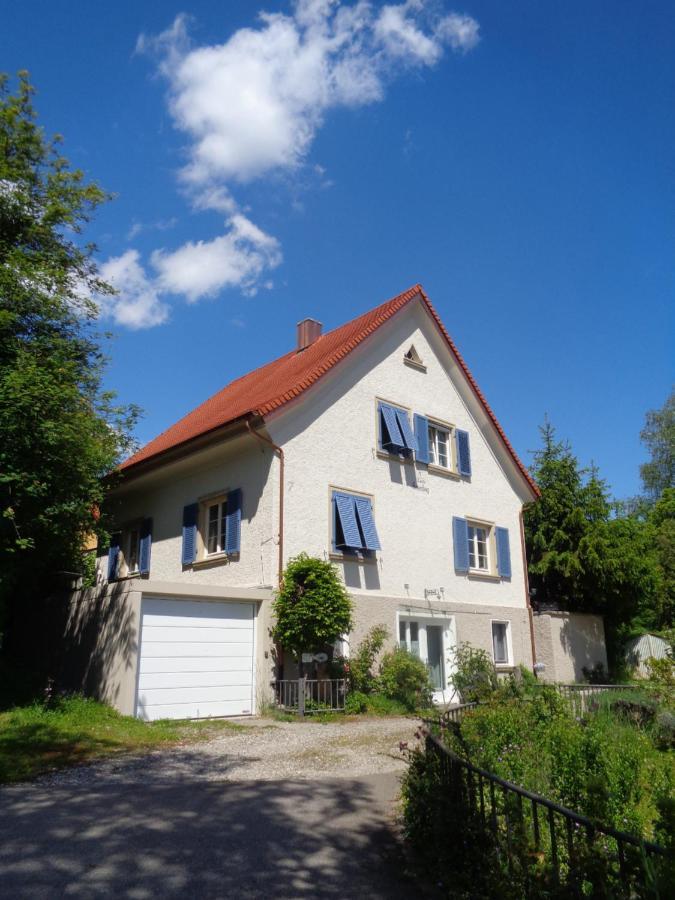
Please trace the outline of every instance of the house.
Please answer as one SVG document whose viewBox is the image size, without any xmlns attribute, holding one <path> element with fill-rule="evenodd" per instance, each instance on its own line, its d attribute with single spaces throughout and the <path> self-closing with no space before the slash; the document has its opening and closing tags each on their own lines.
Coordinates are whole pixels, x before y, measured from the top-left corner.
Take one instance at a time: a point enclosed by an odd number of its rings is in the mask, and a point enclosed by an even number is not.
<svg viewBox="0 0 675 900">
<path fill-rule="evenodd" d="M 528 596 L 521 512 L 539 493 L 422 288 L 418 285 L 325 335 L 319 322 L 307 318 L 298 325 L 296 346 L 278 359 L 230 383 L 128 459 L 110 501 L 118 528 L 108 552 L 99 560 L 101 585 L 77 594 L 69 622 L 70 639 L 86 649 L 86 686 L 124 712 L 145 718 L 218 716 L 251 713 L 266 697 L 274 671 L 274 650 L 269 636 L 272 595 L 286 561 L 302 551 L 334 561 L 355 603 L 355 631 L 346 638 L 352 648 L 376 623 L 388 626 L 392 638 L 418 653 L 430 668 L 437 700 L 449 699 L 452 648 L 463 640 L 488 650 L 501 670 L 534 662 L 533 629 Z"/>
</svg>

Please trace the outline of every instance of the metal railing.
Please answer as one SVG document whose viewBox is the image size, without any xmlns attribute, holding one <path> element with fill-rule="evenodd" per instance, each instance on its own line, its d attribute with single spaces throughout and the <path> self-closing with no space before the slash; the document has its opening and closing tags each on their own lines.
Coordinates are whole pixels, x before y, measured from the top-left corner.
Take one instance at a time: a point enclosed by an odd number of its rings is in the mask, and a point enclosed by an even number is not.
<svg viewBox="0 0 675 900">
<path fill-rule="evenodd" d="M 600 855 L 605 865 L 605 876 L 627 885 L 643 883 L 648 865 L 647 860 L 666 855 L 666 851 L 656 844 L 593 821 L 554 802 L 503 779 L 463 759 L 443 744 L 439 737 L 424 729 L 426 755 L 437 762 L 446 801 L 460 804 L 480 825 L 482 829 L 491 832 L 511 871 L 516 864 L 524 871 L 536 861 L 547 860 L 551 883 L 569 888 L 573 896 L 580 895 L 584 866 L 590 852 Z"/>
<path fill-rule="evenodd" d="M 285 679 L 272 682 L 276 705 L 289 711 L 295 711 L 301 716 L 330 711 L 344 711 L 347 691 L 347 684 L 346 679 L 310 679 L 306 677 L 301 677 L 297 679 Z"/>
<path fill-rule="evenodd" d="M 550 685 L 563 697 L 570 702 L 574 715 L 579 717 L 588 712 L 592 704 L 602 695 L 608 693 L 630 691 L 630 686 L 622 685 L 570 684 L 556 683 Z M 544 681 L 541 685 L 547 685 Z"/>
</svg>

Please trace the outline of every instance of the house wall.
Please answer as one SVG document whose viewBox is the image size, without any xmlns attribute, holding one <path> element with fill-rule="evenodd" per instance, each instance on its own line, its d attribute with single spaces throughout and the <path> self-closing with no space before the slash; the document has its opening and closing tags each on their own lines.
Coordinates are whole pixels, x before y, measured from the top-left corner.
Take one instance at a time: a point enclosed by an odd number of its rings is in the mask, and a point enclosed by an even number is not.
<svg viewBox="0 0 675 900">
<path fill-rule="evenodd" d="M 373 600 L 359 599 L 359 622 L 373 622 L 372 609 L 379 609 L 378 620 L 392 620 L 392 614 L 401 600 L 426 603 L 425 591 L 435 591 L 433 603 L 467 604 L 476 609 L 513 608 L 521 615 L 526 607 L 519 515 L 524 500 L 530 499 L 520 477 L 498 456 L 493 428 L 467 405 L 466 385 L 425 313 L 417 305 L 408 308 L 368 341 L 366 352 L 356 351 L 303 402 L 267 422 L 272 440 L 283 445 L 286 459 L 284 552 L 286 559 L 302 551 L 327 558 L 331 550 L 330 486 L 371 494 L 382 549 L 374 562 L 337 562 L 346 584 L 356 594 Z M 429 472 L 425 465 L 378 456 L 376 401 L 377 397 L 455 425 L 470 433 L 472 476 L 467 480 Z M 511 579 L 492 579 L 455 574 L 452 540 L 452 515 L 484 519 L 509 529 L 512 567 Z M 403 356 L 413 342 L 428 370 L 424 373 L 404 363 Z M 466 624 L 478 644 L 490 646 L 491 634 L 489 624 L 478 633 Z M 523 651 L 523 661 L 532 664 L 531 648 Z"/>
<path fill-rule="evenodd" d="M 560 612 L 534 614 L 533 619 L 537 652 L 537 662 L 544 663 L 545 669 L 539 674 L 540 680 L 571 683 L 585 681 L 583 670 L 601 664 L 607 669 L 607 658 L 603 620 L 601 616 L 592 614 Z"/>
<path fill-rule="evenodd" d="M 140 478 L 132 479 L 115 493 L 110 505 L 110 512 L 117 526 L 140 518 L 153 517 L 150 577 L 156 580 L 204 585 L 247 586 L 271 585 L 277 582 L 277 506 L 270 470 L 274 463 L 273 452 L 248 434 L 192 455 Z M 182 566 L 182 526 L 183 508 L 205 496 L 235 488 L 242 488 L 241 550 L 238 558 L 191 566 Z M 107 571 L 107 552 L 99 562 L 100 578 L 105 579 Z"/>
</svg>

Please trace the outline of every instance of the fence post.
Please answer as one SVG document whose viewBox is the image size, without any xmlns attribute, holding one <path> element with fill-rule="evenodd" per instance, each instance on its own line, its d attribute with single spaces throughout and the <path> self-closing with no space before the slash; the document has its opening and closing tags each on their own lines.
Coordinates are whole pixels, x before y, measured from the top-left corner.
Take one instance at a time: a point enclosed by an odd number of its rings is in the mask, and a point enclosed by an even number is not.
<svg viewBox="0 0 675 900">
<path fill-rule="evenodd" d="M 300 717 L 304 717 L 305 713 L 305 698 L 306 676 L 300 676 L 298 679 L 298 713 Z"/>
</svg>

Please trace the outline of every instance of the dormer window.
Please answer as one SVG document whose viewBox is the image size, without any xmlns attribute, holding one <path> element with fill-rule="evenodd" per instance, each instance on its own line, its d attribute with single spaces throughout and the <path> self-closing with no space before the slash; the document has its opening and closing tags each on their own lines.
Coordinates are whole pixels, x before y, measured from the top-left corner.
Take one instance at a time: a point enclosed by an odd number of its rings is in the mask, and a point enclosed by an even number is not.
<svg viewBox="0 0 675 900">
<path fill-rule="evenodd" d="M 404 362 L 408 365 L 426 372 L 426 367 L 423 362 L 413 343 L 411 344 L 409 349 L 404 355 Z"/>
</svg>

